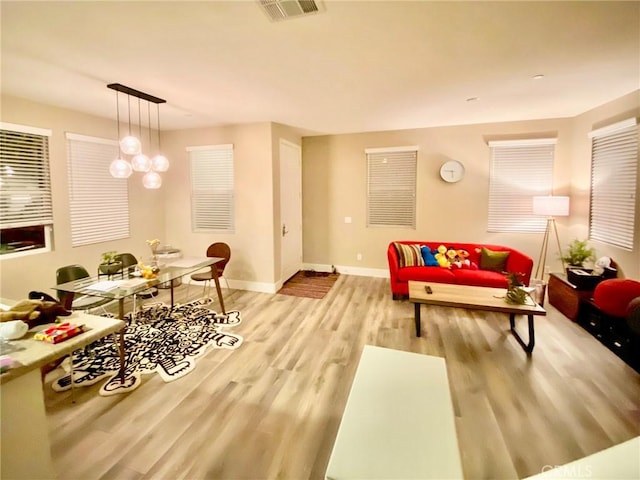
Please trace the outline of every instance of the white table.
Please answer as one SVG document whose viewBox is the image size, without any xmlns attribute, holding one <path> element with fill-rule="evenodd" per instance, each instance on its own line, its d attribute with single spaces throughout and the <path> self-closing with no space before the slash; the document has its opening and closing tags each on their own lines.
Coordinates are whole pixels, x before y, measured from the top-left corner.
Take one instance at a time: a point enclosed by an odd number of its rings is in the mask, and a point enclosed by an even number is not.
<svg viewBox="0 0 640 480">
<path fill-rule="evenodd" d="M 85 332 L 58 344 L 52 344 L 33 339 L 34 332 L 45 329 L 52 324 L 35 327 L 22 339 L 11 341 L 11 345 L 22 347 L 24 349 L 8 353 L 17 365 L 0 376 L 1 422 L 1 449 L 0 479 L 51 479 L 56 477 L 51 456 L 48 429 L 42 387 L 40 368 L 98 339 L 123 328 L 126 324 L 121 320 L 74 312 L 71 316 L 61 317 L 62 321 L 85 325 Z"/>
<path fill-rule="evenodd" d="M 363 351 L 351 389 L 326 472 L 326 478 L 331 480 L 354 479 L 459 479 L 463 477 L 454 419 L 454 415 L 444 358 L 435 357 L 366 345 Z"/>
<path fill-rule="evenodd" d="M 526 480 L 559 479 L 586 478 L 593 480 L 636 480 L 640 478 L 640 437 L 636 437 L 625 442 L 561 466 L 546 465 L 542 467 L 541 473 L 527 478 Z"/>
</svg>

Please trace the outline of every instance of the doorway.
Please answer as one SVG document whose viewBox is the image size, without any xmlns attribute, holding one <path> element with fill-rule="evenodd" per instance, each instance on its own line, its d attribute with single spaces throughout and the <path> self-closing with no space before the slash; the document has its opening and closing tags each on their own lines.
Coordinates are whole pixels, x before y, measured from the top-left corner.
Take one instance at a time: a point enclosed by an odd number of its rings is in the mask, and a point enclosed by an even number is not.
<svg viewBox="0 0 640 480">
<path fill-rule="evenodd" d="M 284 139 L 280 139 L 279 147 L 280 155 L 280 200 L 281 222 L 280 228 L 281 242 L 281 278 L 283 283 L 302 269 L 302 182 L 301 159 L 301 147 Z"/>
</svg>

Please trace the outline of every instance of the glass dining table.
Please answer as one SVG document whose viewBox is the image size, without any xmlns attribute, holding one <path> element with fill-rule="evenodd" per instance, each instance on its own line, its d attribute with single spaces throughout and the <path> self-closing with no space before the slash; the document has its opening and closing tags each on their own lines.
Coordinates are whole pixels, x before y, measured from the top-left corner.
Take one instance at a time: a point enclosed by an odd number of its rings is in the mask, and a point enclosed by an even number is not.
<svg viewBox="0 0 640 480">
<path fill-rule="evenodd" d="M 124 300 L 128 297 L 141 293 L 151 287 L 156 287 L 160 285 L 168 285 L 170 290 L 172 309 L 174 305 L 174 281 L 206 267 L 211 267 L 225 259 L 220 257 L 184 257 L 178 259 L 174 259 L 169 263 L 160 265 L 160 270 L 155 278 L 146 278 L 130 275 L 126 279 L 104 280 L 105 277 L 93 276 L 55 285 L 52 289 L 62 292 L 61 298 L 62 304 L 69 304 L 67 297 L 79 294 L 105 298 L 119 302 L 119 318 L 124 319 Z M 218 276 L 216 268 L 211 268 L 222 313 L 226 314 Z"/>
<path fill-rule="evenodd" d="M 206 267 L 212 267 L 225 259 L 220 257 L 184 257 L 173 260 L 169 263 L 160 265 L 160 269 L 156 277 L 148 279 L 131 275 L 127 278 L 112 280 L 104 280 L 98 276 L 88 277 L 55 285 L 52 289 L 62 292 L 61 301 L 64 305 L 70 305 L 73 297 L 78 294 L 100 297 L 118 301 L 118 318 L 124 320 L 124 300 L 128 297 L 141 293 L 151 287 L 162 285 L 168 285 L 171 293 L 171 309 L 174 305 L 174 281 Z M 120 366 L 119 376 L 121 383 L 125 383 L 125 344 L 124 339 L 125 327 L 120 330 L 119 348 Z M 212 274 L 221 308 L 222 314 L 226 314 L 220 286 L 217 268 L 211 268 Z"/>
</svg>

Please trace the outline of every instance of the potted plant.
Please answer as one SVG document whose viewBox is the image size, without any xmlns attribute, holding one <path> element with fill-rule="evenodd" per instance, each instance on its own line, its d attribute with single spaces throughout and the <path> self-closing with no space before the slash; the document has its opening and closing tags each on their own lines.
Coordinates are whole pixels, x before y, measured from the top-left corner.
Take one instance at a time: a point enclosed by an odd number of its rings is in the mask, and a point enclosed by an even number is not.
<svg viewBox="0 0 640 480">
<path fill-rule="evenodd" d="M 595 249 L 588 246 L 587 240 L 574 239 L 569 245 L 566 254 L 562 255 L 561 258 L 568 266 L 567 268 L 579 268 L 583 267 L 585 262 L 591 260 L 595 259 Z"/>
<path fill-rule="evenodd" d="M 106 251 L 101 254 L 101 262 L 99 268 L 100 273 L 110 275 L 114 274 L 118 272 L 122 269 L 122 262 L 116 260 L 118 255 L 116 251 Z"/>
</svg>

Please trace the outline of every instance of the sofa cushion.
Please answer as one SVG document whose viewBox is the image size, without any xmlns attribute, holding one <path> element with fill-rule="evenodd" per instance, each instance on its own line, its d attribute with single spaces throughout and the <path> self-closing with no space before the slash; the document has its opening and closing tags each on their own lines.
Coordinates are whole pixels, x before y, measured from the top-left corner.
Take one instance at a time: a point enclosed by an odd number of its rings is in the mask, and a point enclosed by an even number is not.
<svg viewBox="0 0 640 480">
<path fill-rule="evenodd" d="M 456 283 L 454 276 L 450 270 L 437 267 L 407 267 L 398 270 L 398 280 L 406 282 L 410 280 L 419 281 L 441 283 Z"/>
<path fill-rule="evenodd" d="M 463 285 L 499 288 L 507 288 L 508 284 L 507 277 L 501 273 L 488 270 L 479 270 L 457 269 L 452 271 L 455 278 L 455 283 Z"/>
<path fill-rule="evenodd" d="M 483 246 L 481 249 L 480 263 L 479 265 L 481 270 L 490 270 L 496 272 L 502 272 L 506 270 L 506 265 L 510 252 L 508 251 L 494 251 L 489 249 Z"/>
<path fill-rule="evenodd" d="M 408 267 L 413 266 L 424 266 L 424 261 L 422 256 L 421 247 L 419 244 L 403 244 L 395 242 L 394 244 L 397 250 L 398 256 L 398 263 L 400 268 Z"/>
<path fill-rule="evenodd" d="M 640 296 L 640 281 L 629 279 L 606 279 L 599 283 L 595 288 L 593 295 L 593 301 L 600 310 L 609 315 L 616 317 L 625 317 L 629 303 L 634 298 Z"/>
<path fill-rule="evenodd" d="M 439 264 L 431 250 L 428 246 L 422 246 L 421 251 L 425 266 L 438 266 Z"/>
</svg>

